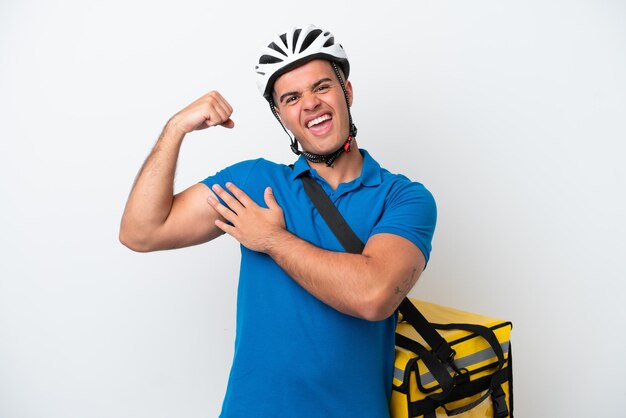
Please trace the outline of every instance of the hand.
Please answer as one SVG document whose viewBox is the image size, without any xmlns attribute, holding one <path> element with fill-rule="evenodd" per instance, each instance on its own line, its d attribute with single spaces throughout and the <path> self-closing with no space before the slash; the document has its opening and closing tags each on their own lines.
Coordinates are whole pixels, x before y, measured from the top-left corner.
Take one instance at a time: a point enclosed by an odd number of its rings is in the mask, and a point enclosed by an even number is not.
<svg viewBox="0 0 626 418">
<path fill-rule="evenodd" d="M 248 249 L 259 252 L 269 253 L 274 246 L 280 242 L 282 234 L 287 233 L 282 209 L 277 203 L 270 187 L 265 188 L 264 198 L 267 208 L 260 207 L 246 194 L 232 183 L 226 183 L 227 191 L 218 185 L 213 185 L 212 190 L 225 202 L 228 207 L 224 206 L 212 196 L 207 197 L 209 204 L 232 225 L 220 220 L 215 221 L 216 226 L 233 237 Z"/>
<path fill-rule="evenodd" d="M 219 125 L 228 128 L 234 128 L 234 121 L 230 119 L 233 109 L 227 101 L 216 91 L 211 91 L 198 99 L 189 105 L 172 117 L 168 124 L 185 134 L 195 130 L 199 130 Z"/>
</svg>

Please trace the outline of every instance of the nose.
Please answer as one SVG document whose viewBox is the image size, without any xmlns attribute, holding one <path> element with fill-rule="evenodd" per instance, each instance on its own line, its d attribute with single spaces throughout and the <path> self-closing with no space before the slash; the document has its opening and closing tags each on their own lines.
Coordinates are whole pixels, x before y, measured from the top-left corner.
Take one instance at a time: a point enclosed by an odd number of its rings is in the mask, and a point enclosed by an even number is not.
<svg viewBox="0 0 626 418">
<path fill-rule="evenodd" d="M 306 110 L 315 110 L 320 104 L 320 100 L 318 96 L 317 98 L 317 95 L 313 93 L 308 93 L 310 94 L 306 94 L 302 97 L 302 101 L 303 109 Z"/>
</svg>

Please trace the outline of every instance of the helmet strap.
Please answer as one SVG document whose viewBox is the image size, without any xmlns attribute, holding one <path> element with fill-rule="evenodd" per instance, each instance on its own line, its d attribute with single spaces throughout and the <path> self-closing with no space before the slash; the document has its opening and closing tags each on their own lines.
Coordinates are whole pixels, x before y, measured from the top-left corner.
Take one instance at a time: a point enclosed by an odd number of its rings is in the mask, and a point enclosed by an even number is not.
<svg viewBox="0 0 626 418">
<path fill-rule="evenodd" d="M 352 138 L 356 137 L 357 133 L 357 129 L 352 120 L 350 109 L 350 104 L 348 94 L 342 77 L 338 67 L 335 62 L 331 61 L 331 65 L 333 68 L 337 77 L 343 92 L 347 107 L 349 122 L 350 130 L 348 138 Z"/>
</svg>

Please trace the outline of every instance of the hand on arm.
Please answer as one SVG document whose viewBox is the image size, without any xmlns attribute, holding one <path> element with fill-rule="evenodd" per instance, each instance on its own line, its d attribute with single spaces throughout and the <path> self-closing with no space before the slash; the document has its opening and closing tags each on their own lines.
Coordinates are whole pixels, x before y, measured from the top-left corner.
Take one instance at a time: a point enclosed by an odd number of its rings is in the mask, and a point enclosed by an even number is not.
<svg viewBox="0 0 626 418">
<path fill-rule="evenodd" d="M 258 205 L 241 190 L 231 183 L 227 183 L 226 186 L 232 195 L 216 184 L 212 188 L 215 193 L 226 202 L 227 207 L 223 205 L 213 196 L 208 197 L 208 203 L 225 219 L 215 221 L 216 226 L 239 241 L 244 246 L 254 251 L 266 253 L 289 233 L 285 228 L 284 216 L 282 210 L 274 198 L 271 188 L 265 188 L 264 199 L 269 208 L 263 208 Z M 233 225 L 227 224 L 224 220 L 229 222 Z"/>
<path fill-rule="evenodd" d="M 203 96 L 179 112 L 169 120 L 152 151 L 146 160 L 136 179 L 127 202 L 120 228 L 120 241 L 128 247 L 136 251 L 150 251 L 181 247 L 198 244 L 219 236 L 222 232 L 213 223 L 220 217 L 215 211 L 206 211 L 206 197 L 213 193 L 200 183 L 173 197 L 173 184 L 178 156 L 183 139 L 187 133 L 205 128 L 219 125 L 229 128 L 234 127 L 234 123 L 230 117 L 233 110 L 229 103 L 218 93 L 214 91 Z"/>
<path fill-rule="evenodd" d="M 229 207 L 225 207 L 212 197 L 208 203 L 232 225 L 216 220 L 216 225 L 250 249 L 268 254 L 297 282 L 310 293 L 325 303 L 346 314 L 370 320 L 381 320 L 390 316 L 416 282 L 425 265 L 425 260 L 420 250 L 412 243 L 404 238 L 391 234 L 377 234 L 369 239 L 362 254 L 353 254 L 324 250 L 301 239 L 286 230 L 282 210 L 276 201 L 270 189 L 266 189 L 264 198 L 268 209 L 262 208 L 234 185 L 227 184 L 228 191 L 215 186 L 214 191 Z"/>
</svg>

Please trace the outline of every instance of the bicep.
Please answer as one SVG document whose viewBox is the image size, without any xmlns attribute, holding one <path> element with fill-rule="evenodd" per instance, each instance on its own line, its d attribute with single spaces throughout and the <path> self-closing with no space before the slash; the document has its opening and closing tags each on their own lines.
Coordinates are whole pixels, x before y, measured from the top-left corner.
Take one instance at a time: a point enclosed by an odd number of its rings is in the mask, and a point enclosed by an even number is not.
<svg viewBox="0 0 626 418">
<path fill-rule="evenodd" d="M 215 221 L 222 218 L 208 203 L 207 198 L 214 193 L 204 184 L 198 183 L 181 192 L 174 196 L 171 210 L 166 220 L 157 233 L 160 249 L 167 249 L 185 247 L 195 245 L 209 241 L 224 233 L 215 225 Z"/>
</svg>

